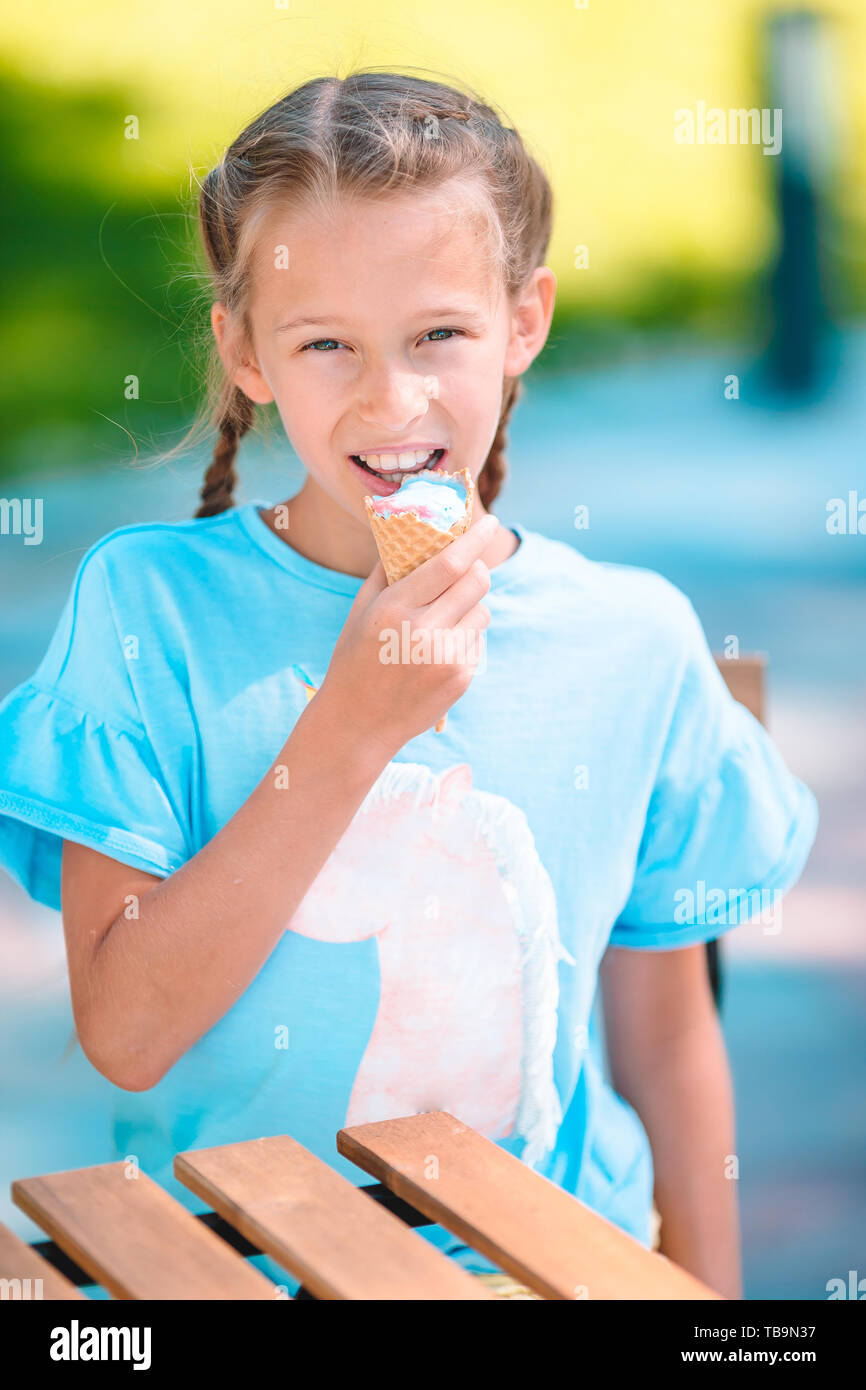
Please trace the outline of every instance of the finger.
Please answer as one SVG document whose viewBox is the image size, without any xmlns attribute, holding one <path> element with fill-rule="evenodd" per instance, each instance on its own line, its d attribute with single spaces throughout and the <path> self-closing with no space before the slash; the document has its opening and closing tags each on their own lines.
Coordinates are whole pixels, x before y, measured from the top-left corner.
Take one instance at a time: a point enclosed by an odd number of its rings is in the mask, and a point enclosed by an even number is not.
<svg viewBox="0 0 866 1390">
<path fill-rule="evenodd" d="M 452 666 L 468 665 L 473 668 L 477 665 L 483 651 L 484 633 L 490 618 L 489 610 L 477 603 L 467 614 L 463 620 L 452 627 L 424 627 L 413 630 L 413 661 L 416 649 L 419 654 L 417 659 L 425 663 L 446 664 Z"/>
<path fill-rule="evenodd" d="M 478 604 L 453 629 L 466 659 L 472 668 L 476 668 L 484 655 L 486 640 L 486 629 L 490 621 L 490 612 L 484 605 Z"/>
<path fill-rule="evenodd" d="M 464 616 L 459 623 L 455 624 L 455 628 L 472 629 L 482 631 L 488 627 L 491 619 L 491 612 L 484 603 L 479 603 Z"/>
<path fill-rule="evenodd" d="M 496 518 L 487 515 L 434 556 L 422 563 L 418 568 L 397 583 L 404 586 L 403 597 L 408 604 L 420 607 L 431 603 L 461 578 L 475 559 L 479 558 L 496 533 L 499 524 Z"/>
<path fill-rule="evenodd" d="M 454 627 L 490 590 L 490 573 L 483 561 L 479 559 L 473 561 L 466 573 L 446 590 L 441 596 L 427 607 L 424 617 L 425 623 L 435 627 Z"/>
</svg>

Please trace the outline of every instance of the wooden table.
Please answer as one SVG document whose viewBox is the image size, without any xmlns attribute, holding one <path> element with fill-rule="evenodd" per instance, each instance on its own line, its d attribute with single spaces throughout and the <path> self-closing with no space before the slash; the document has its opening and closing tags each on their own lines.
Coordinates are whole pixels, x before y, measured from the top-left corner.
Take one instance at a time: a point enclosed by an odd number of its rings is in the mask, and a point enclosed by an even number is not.
<svg viewBox="0 0 866 1390">
<path fill-rule="evenodd" d="M 264 1252 L 302 1283 L 297 1298 L 369 1300 L 491 1300 L 498 1296 L 412 1229 L 438 1222 L 544 1299 L 719 1299 L 719 1295 L 657 1252 L 650 1251 L 590 1208 L 451 1115 L 441 1110 L 340 1130 L 336 1137 L 337 1151 L 378 1182 L 357 1187 L 286 1134 L 177 1154 L 175 1177 L 212 1208 L 208 1213 L 192 1214 L 151 1179 L 120 1162 L 13 1181 L 12 1199 L 51 1239 L 31 1246 L 0 1225 L 0 1278 L 7 1296 L 33 1297 L 40 1278 L 43 1299 L 81 1299 L 80 1285 L 101 1284 L 116 1300 L 271 1299 L 288 1296 L 244 1257 Z"/>
</svg>

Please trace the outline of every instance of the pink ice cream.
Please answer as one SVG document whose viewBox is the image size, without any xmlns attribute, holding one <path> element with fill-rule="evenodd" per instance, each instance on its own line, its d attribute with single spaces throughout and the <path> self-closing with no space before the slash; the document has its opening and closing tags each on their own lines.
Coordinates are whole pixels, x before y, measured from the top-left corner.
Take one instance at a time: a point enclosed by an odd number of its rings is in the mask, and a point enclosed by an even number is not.
<svg viewBox="0 0 866 1390">
<path fill-rule="evenodd" d="M 466 488 L 461 480 L 447 477 L 433 470 L 425 470 L 420 473 L 407 477 L 396 492 L 388 496 L 379 496 L 371 499 L 375 512 L 383 518 L 412 511 L 422 520 L 440 530 L 447 531 L 466 514 Z"/>
</svg>

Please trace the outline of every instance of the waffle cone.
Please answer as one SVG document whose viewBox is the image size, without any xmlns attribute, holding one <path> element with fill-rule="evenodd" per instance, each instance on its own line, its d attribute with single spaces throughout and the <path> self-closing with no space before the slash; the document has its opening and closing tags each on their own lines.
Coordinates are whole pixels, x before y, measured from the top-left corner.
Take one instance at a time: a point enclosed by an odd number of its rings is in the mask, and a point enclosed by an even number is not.
<svg viewBox="0 0 866 1390">
<path fill-rule="evenodd" d="M 426 477 L 429 473 L 448 479 L 459 479 L 466 488 L 466 506 L 464 515 L 444 532 L 424 521 L 414 511 L 383 518 L 376 513 L 369 496 L 365 498 L 365 506 L 389 586 L 413 571 L 422 563 L 443 549 L 468 529 L 471 519 L 474 494 L 474 483 L 467 469 L 455 474 L 445 473 L 440 470 L 426 470 L 414 477 Z"/>
<path fill-rule="evenodd" d="M 424 521 L 414 511 L 383 518 L 376 513 L 369 495 L 364 500 L 370 523 L 389 586 L 411 573 L 422 563 L 445 548 L 468 529 L 471 520 L 475 486 L 467 468 L 453 474 L 438 470 L 425 470 L 415 477 L 425 477 L 431 473 L 447 479 L 460 479 L 466 488 L 466 503 L 464 515 L 455 522 L 448 531 L 444 532 Z M 436 723 L 434 732 L 442 732 L 446 725 L 447 714 Z"/>
</svg>

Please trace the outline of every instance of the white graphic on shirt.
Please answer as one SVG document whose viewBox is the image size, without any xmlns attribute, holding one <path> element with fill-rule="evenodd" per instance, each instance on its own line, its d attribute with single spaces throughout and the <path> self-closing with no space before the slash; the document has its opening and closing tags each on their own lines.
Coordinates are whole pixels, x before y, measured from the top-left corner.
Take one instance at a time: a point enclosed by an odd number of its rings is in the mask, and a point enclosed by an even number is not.
<svg viewBox="0 0 866 1390">
<path fill-rule="evenodd" d="M 519 1136 L 526 1140 L 520 1158 L 533 1165 L 552 1148 L 563 1116 L 553 1074 L 559 992 L 558 961 L 576 964 L 559 939 L 555 894 L 523 812 L 504 797 L 472 788 L 471 767 L 461 763 L 438 775 L 419 763 L 390 763 L 383 771 L 289 923 L 288 930 L 316 940 L 347 943 L 376 937 L 380 977 L 378 1014 L 355 1078 L 345 1122 L 349 1126 L 443 1108 L 491 1139 Z"/>
</svg>

